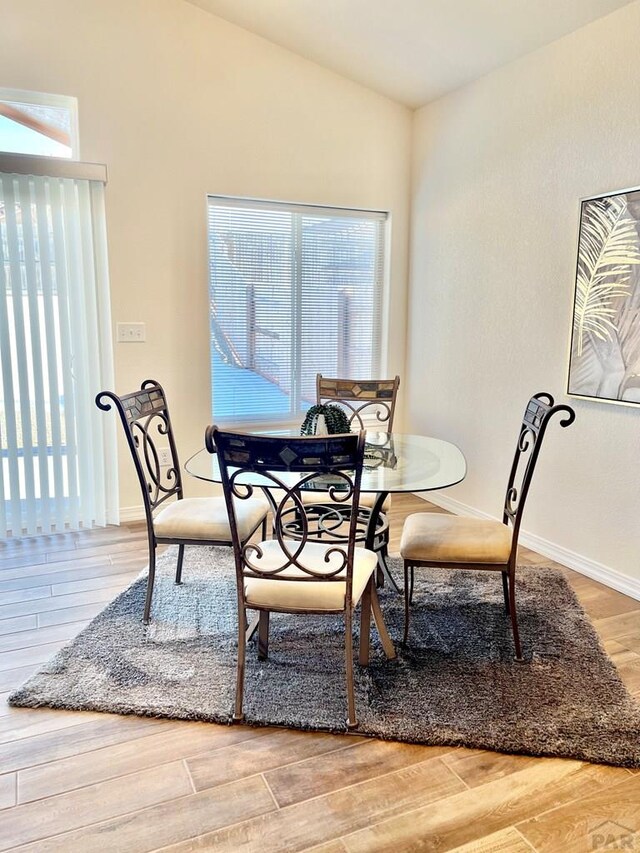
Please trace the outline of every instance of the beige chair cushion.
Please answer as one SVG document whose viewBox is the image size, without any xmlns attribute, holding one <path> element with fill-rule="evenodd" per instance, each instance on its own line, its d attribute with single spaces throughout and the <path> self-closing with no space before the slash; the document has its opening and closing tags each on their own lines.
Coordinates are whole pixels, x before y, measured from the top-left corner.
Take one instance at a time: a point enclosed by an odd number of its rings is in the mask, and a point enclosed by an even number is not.
<svg viewBox="0 0 640 853">
<path fill-rule="evenodd" d="M 500 522 L 461 517 L 439 513 L 417 513 L 408 516 L 405 522 L 402 535 L 400 549 L 402 556 L 406 561 L 468 563 L 506 563 L 509 558 L 512 540 L 512 530 Z"/>
<path fill-rule="evenodd" d="M 328 504 L 333 503 L 329 492 L 306 490 L 301 490 L 303 504 Z M 378 497 L 378 493 L 366 493 L 362 492 L 360 495 L 359 505 L 363 507 L 372 508 Z M 388 512 L 391 506 L 391 496 L 387 495 L 382 507 L 383 512 Z"/>
<path fill-rule="evenodd" d="M 345 581 L 323 581 L 307 580 L 298 582 L 264 578 L 245 578 L 245 598 L 249 606 L 264 609 L 272 608 L 289 611 L 323 610 L 334 611 L 345 609 L 346 585 Z M 354 554 L 352 597 L 354 605 L 360 600 L 369 579 L 377 564 L 376 553 L 357 547 Z M 330 546 L 317 543 L 307 542 L 298 561 L 305 566 L 319 572 L 330 572 L 342 563 L 342 557 L 338 554 L 331 555 L 327 564 L 323 558 Z M 264 570 L 272 570 L 286 562 L 286 557 L 276 540 L 268 540 L 260 543 L 259 547 L 264 551 L 260 559 L 254 553 L 249 555 L 252 565 Z M 283 576 L 309 578 L 306 574 L 292 565 L 282 572 Z M 293 540 L 284 540 L 289 550 L 293 552 L 301 544 Z"/>
<path fill-rule="evenodd" d="M 160 538 L 231 542 L 231 532 L 225 500 L 221 497 L 201 497 L 178 500 L 165 507 L 154 519 L 154 528 L 156 536 Z M 236 515 L 241 539 L 246 539 L 268 512 L 268 503 L 262 496 L 236 501 Z"/>
</svg>

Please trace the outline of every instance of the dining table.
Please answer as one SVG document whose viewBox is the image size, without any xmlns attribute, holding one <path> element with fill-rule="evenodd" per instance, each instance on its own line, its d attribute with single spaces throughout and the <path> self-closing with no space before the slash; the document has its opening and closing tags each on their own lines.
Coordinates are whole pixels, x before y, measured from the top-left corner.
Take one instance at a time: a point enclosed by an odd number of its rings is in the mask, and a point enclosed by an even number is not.
<svg viewBox="0 0 640 853">
<path fill-rule="evenodd" d="M 450 487 L 462 481 L 466 474 L 466 460 L 461 450 L 453 443 L 442 439 L 424 435 L 366 430 L 364 464 L 361 482 L 361 494 L 372 495 L 369 510 L 362 516 L 365 520 L 360 536 L 366 548 L 372 548 L 384 524 L 383 506 L 389 495 L 407 493 L 426 493 Z M 222 480 L 216 455 L 203 448 L 191 456 L 185 463 L 186 472 L 197 479 L 220 484 Z M 244 473 L 243 484 L 261 488 L 269 499 L 274 483 L 257 474 L 253 475 Z M 287 486 L 293 486 L 301 475 L 295 472 L 279 472 L 278 477 Z M 299 430 L 272 430 L 259 433 L 265 435 L 287 437 L 300 436 Z M 396 585 L 385 562 L 383 568 L 395 587 Z"/>
</svg>

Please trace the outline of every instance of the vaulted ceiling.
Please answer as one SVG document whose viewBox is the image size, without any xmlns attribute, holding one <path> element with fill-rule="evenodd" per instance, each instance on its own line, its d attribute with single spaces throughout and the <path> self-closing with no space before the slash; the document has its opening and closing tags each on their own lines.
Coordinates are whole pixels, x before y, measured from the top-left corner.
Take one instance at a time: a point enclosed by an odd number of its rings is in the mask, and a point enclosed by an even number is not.
<svg viewBox="0 0 640 853">
<path fill-rule="evenodd" d="M 631 0 L 188 0 L 198 6 L 323 66 L 411 107 L 417 107 L 494 69 L 565 35 L 627 4 Z"/>
</svg>

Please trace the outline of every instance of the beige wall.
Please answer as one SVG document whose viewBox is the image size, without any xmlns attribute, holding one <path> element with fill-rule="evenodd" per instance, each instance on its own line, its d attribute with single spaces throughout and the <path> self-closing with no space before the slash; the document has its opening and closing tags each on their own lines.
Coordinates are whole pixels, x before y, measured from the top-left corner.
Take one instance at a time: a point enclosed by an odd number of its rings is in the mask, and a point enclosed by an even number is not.
<svg viewBox="0 0 640 853">
<path fill-rule="evenodd" d="M 388 373 L 403 372 L 404 363 L 411 124 L 411 111 L 179 0 L 0 0 L 0 85 L 70 95 L 79 98 L 81 159 L 108 164 L 107 210 L 113 321 L 146 321 L 147 344 L 115 344 L 116 389 L 121 392 L 133 389 L 142 378 L 155 377 L 166 386 L 183 459 L 202 445 L 204 427 L 210 420 L 205 203 L 206 192 L 389 210 L 392 215 Z M 121 465 L 121 504 L 127 508 L 141 503 L 126 460 Z M 187 483 L 189 494 L 198 492 L 197 484 Z"/>
<path fill-rule="evenodd" d="M 470 475 L 447 495 L 476 510 L 498 516 L 522 409 L 530 394 L 547 389 L 564 402 L 580 197 L 640 184 L 640 3 L 635 3 L 424 108 L 415 115 L 409 344 L 408 353 L 408 427 L 455 440 L 467 455 Z M 591 561 L 640 580 L 640 409 L 574 400 L 578 420 L 569 430 L 550 429 L 523 526 L 537 535 Z"/>
</svg>

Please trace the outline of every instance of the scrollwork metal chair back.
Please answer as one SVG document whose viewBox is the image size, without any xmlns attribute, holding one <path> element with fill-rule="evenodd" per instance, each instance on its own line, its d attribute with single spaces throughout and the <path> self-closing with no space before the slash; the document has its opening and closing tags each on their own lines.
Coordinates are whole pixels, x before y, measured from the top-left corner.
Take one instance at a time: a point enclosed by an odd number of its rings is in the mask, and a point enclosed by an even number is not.
<svg viewBox="0 0 640 853">
<path fill-rule="evenodd" d="M 397 396 L 401 378 L 397 374 L 394 379 L 355 380 L 356 379 L 329 378 L 317 373 L 316 382 L 317 403 L 332 402 L 339 405 L 346 411 L 351 424 L 362 430 L 368 427 L 373 431 L 378 428 L 380 432 L 392 433 Z M 389 543 L 388 525 L 384 514 L 380 514 L 381 525 L 375 539 L 374 549 L 378 554 L 380 565 L 378 572 L 378 582 L 382 583 L 385 574 L 398 592 L 399 588 L 391 573 L 387 562 Z M 361 506 L 361 514 L 366 523 L 371 511 L 371 507 Z M 390 504 L 388 499 L 382 508 L 387 512 Z"/>
<path fill-rule="evenodd" d="M 551 418 L 562 413 L 566 416 L 559 421 L 560 426 L 567 428 L 575 419 L 575 411 L 567 405 L 555 405 L 554 399 L 549 393 L 541 392 L 531 397 L 525 409 L 514 457 L 508 481 L 503 511 L 503 523 L 513 527 L 512 541 L 514 550 L 517 545 L 518 537 L 524 508 L 546 430 Z"/>
<path fill-rule="evenodd" d="M 308 509 L 301 497 L 301 491 L 317 486 L 329 491 L 333 502 L 337 505 L 348 502 L 358 505 L 364 450 L 364 433 L 336 436 L 281 438 L 224 432 L 213 426 L 208 428 L 205 438 L 207 448 L 217 453 L 223 486 L 231 523 L 239 587 L 243 584 L 242 578 L 254 577 L 286 581 L 338 581 L 347 583 L 347 599 L 351 594 L 353 560 L 357 528 L 357 518 L 354 512 L 349 521 L 349 531 L 341 540 L 344 546 L 335 545 L 327 550 L 325 557 L 326 567 L 319 569 L 305 561 L 304 553 L 307 543 L 323 541 L 315 528 L 315 516 L 306 514 Z M 237 534 L 234 502 L 249 499 L 260 484 L 279 499 L 272 500 L 273 522 L 273 537 L 278 541 L 280 558 L 276 564 L 260 565 L 263 553 L 259 544 L 241 542 Z M 289 570 L 293 567 L 298 570 L 294 576 Z"/>
<path fill-rule="evenodd" d="M 365 429 L 368 421 L 386 432 L 392 432 L 397 395 L 400 383 L 399 375 L 391 380 L 362 380 L 330 378 L 317 374 L 316 381 L 317 403 L 332 402 L 340 405 L 344 408 L 351 423 L 359 429 Z"/>
<path fill-rule="evenodd" d="M 104 391 L 97 395 L 96 404 L 102 411 L 109 411 L 114 405 L 121 421 L 128 446 L 131 453 L 141 489 L 148 523 L 152 523 L 154 511 L 163 503 L 174 496 L 181 500 L 183 492 L 179 461 L 164 390 L 156 381 L 148 379 L 142 382 L 140 390 L 120 396 L 110 391 Z M 170 462 L 167 467 L 160 465 L 159 441 L 169 446 Z"/>
</svg>

